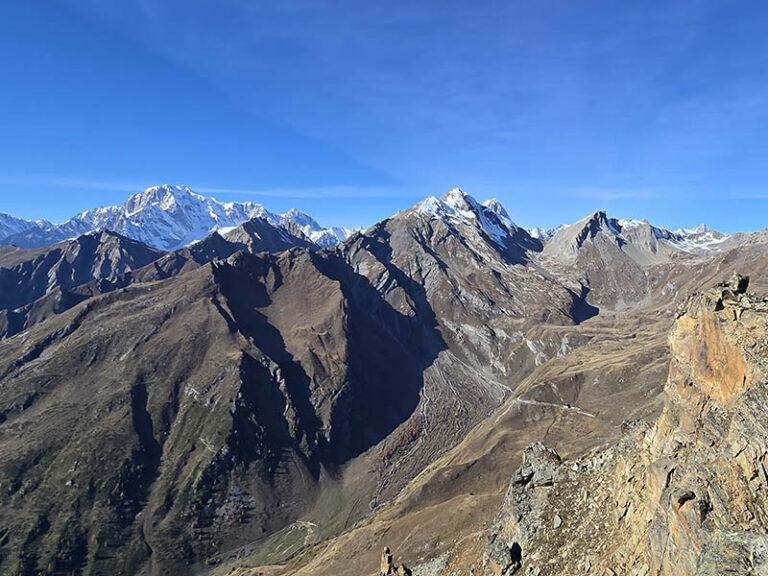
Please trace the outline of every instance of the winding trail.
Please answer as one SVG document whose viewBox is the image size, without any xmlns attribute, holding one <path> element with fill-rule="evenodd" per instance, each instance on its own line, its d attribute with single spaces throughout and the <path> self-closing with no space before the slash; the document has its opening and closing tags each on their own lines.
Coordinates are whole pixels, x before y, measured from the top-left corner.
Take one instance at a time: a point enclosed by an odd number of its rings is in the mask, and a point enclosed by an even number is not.
<svg viewBox="0 0 768 576">
<path fill-rule="evenodd" d="M 514 398 L 509 403 L 505 410 L 498 415 L 495 421 L 498 424 L 504 416 L 506 416 L 515 404 L 521 404 L 537 406 L 543 406 L 562 409 L 592 418 L 596 418 L 596 415 L 586 411 L 578 407 L 567 404 L 562 404 L 532 400 L 520 398 Z"/>
</svg>

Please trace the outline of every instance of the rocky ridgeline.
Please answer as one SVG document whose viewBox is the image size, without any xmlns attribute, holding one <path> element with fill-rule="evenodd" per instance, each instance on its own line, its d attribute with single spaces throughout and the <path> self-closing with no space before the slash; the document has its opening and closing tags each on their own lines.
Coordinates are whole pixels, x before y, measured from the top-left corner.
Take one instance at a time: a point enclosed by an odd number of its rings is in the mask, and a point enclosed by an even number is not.
<svg viewBox="0 0 768 576">
<path fill-rule="evenodd" d="M 663 413 L 654 427 L 641 422 L 626 423 L 622 440 L 614 447 L 595 450 L 579 460 L 562 461 L 557 453 L 538 442 L 525 450 L 523 464 L 511 482 L 502 509 L 490 533 L 484 558 L 485 573 L 496 575 L 523 574 L 543 575 L 578 574 L 609 575 L 686 575 L 768 574 L 768 356 L 768 301 L 747 293 L 748 277 L 736 275 L 707 292 L 692 294 L 680 308 L 669 340 L 673 355 L 666 387 Z"/>
</svg>

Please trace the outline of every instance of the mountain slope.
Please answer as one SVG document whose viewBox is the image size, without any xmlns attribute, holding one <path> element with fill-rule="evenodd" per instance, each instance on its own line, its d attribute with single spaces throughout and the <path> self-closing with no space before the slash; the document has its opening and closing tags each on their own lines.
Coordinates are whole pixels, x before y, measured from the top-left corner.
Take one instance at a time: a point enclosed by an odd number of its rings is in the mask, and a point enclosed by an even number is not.
<svg viewBox="0 0 768 576">
<path fill-rule="evenodd" d="M 320 257 L 305 249 L 275 256 L 242 254 L 156 284 L 146 284 L 94 298 L 29 330 L 24 339 L 14 338 L 0 343 L 2 391 L 0 401 L 4 430 L 21 427 L 0 442 L 0 476 L 14 488 L 3 499 L 3 524 L 10 527 L 10 543 L 2 560 L 3 570 L 38 570 L 52 563 L 58 571 L 85 564 L 105 572 L 152 562 L 164 569 L 186 570 L 186 562 L 205 559 L 220 546 L 252 541 L 265 531 L 278 530 L 312 508 L 319 483 L 333 483 L 334 469 L 382 439 L 415 409 L 425 362 L 439 337 L 424 331 L 421 321 L 394 312 L 371 287 L 351 280 L 348 267 L 335 256 Z M 45 509 L 45 530 L 24 523 L 24 511 L 34 501 L 36 509 Z M 84 553 L 68 547 L 95 530 Z M 149 558 L 144 541 L 156 552 Z M 288 509 L 280 501 L 294 502 Z"/>
<path fill-rule="evenodd" d="M 749 271 L 763 290 L 768 284 L 765 263 L 765 232 L 724 243 L 731 248 L 697 254 L 684 249 L 677 258 L 651 266 L 653 298 L 629 309 L 592 318 L 572 327 L 532 323 L 524 333 L 523 345 L 535 354 L 536 366 L 522 374 L 527 374 L 508 400 L 494 413 L 471 430 L 455 448 L 438 456 L 396 496 L 349 532 L 311 547 L 278 566 L 264 567 L 264 562 L 281 560 L 279 556 L 238 556 L 212 574 L 297 574 L 375 574 L 381 550 L 386 544 L 419 575 L 481 573 L 487 535 L 485 525 L 491 522 L 503 500 L 506 487 L 526 445 L 542 439 L 566 455 L 579 455 L 594 447 L 617 441 L 624 419 L 654 418 L 659 414 L 669 357 L 665 339 L 674 319 L 674 306 L 691 287 L 709 284 L 735 268 Z M 483 232 L 470 230 L 475 220 L 421 216 L 435 229 L 447 228 L 479 252 L 484 245 L 466 242 L 466 238 Z M 456 251 L 439 234 L 436 245 L 449 254 Z M 440 318 L 445 316 L 445 307 L 436 299 L 431 301 Z M 440 327 L 449 349 L 455 344 L 451 333 Z M 537 267 L 536 252 L 529 252 L 529 266 Z M 511 353 L 515 346 L 499 347 L 499 356 Z M 400 245 L 398 233 L 387 240 L 390 245 Z M 405 236 L 422 238 L 411 226 Z M 397 219 L 418 219 L 406 211 Z M 451 292 L 438 285 L 431 287 L 437 292 Z M 455 300 L 447 307 L 461 309 Z M 394 231 L 401 227 L 382 223 Z M 440 417 L 438 412 L 432 412 L 432 421 Z M 459 346 L 470 348 L 466 339 Z"/>
<path fill-rule="evenodd" d="M 501 221 L 470 197 L 453 195 L 450 214 L 424 214 L 417 206 L 328 251 L 296 248 L 276 254 L 239 253 L 206 264 L 201 261 L 232 243 L 245 245 L 264 235 L 253 227 L 270 225 L 258 219 L 221 237 L 217 234 L 184 250 L 186 272 L 165 278 L 142 276 L 161 269 L 163 258 L 129 274 L 145 280 L 89 299 L 28 329 L 24 334 L 0 342 L 0 482 L 13 488 L 2 499 L 2 524 L 8 527 L 8 544 L 2 560 L 3 569 L 35 571 L 52 564 L 59 571 L 82 567 L 108 573 L 120 566 L 185 574 L 189 563 L 200 563 L 274 535 L 309 517 L 322 537 L 333 535 L 392 498 L 432 460 L 462 440 L 466 432 L 497 408 L 535 362 L 524 333 L 543 321 L 573 326 L 577 296 L 516 262 L 525 261 L 530 239 L 507 228 L 506 235 L 488 233 Z"/>
<path fill-rule="evenodd" d="M 738 244 L 738 239 L 730 244 L 731 237 L 719 234 L 702 236 L 697 232 L 682 234 L 654 226 L 646 221 L 609 218 L 604 211 L 597 211 L 584 219 L 563 228 L 546 241 L 537 262 L 565 283 L 576 280 L 589 302 L 605 311 L 618 311 L 639 306 L 645 307 L 662 302 L 668 303 L 663 285 L 659 285 L 658 278 L 667 276 L 667 270 L 680 264 L 693 269 L 715 256 Z"/>
<path fill-rule="evenodd" d="M 62 312 L 90 297 L 120 289 L 135 283 L 157 281 L 188 272 L 214 260 L 226 258 L 239 251 L 262 252 L 280 252 L 294 247 L 317 248 L 314 244 L 302 236 L 298 237 L 257 217 L 229 230 L 225 238 L 215 232 L 200 241 L 170 253 L 164 253 L 111 232 L 92 233 L 50 248 L 36 249 L 24 249 L 0 246 L 0 339 L 10 337 L 51 316 Z"/>
<path fill-rule="evenodd" d="M 648 428 L 634 425 L 617 449 L 604 447 L 618 441 L 626 431 L 623 421 L 641 418 L 653 421 L 661 413 L 665 377 L 671 373 L 667 337 L 675 317 L 659 318 L 654 312 L 626 312 L 620 321 L 596 317 L 576 328 L 589 342 L 536 368 L 498 411 L 471 431 L 462 443 L 429 466 L 388 505 L 346 534 L 318 545 L 267 573 L 308 576 L 317 573 L 374 574 L 381 548 L 387 545 L 418 574 L 449 576 L 468 573 L 519 573 L 562 574 L 607 567 L 619 574 L 632 573 L 624 559 L 641 560 L 657 546 L 663 550 L 665 524 L 672 529 L 673 538 L 688 539 L 690 526 L 697 542 L 709 541 L 708 528 L 692 522 L 702 490 L 696 488 L 684 524 L 666 520 L 676 514 L 676 504 L 665 504 L 673 489 L 663 491 L 668 496 L 650 505 L 663 515 L 656 525 L 654 540 L 645 540 L 649 510 L 643 500 L 647 487 L 664 486 L 663 473 L 680 458 L 696 454 L 695 446 L 709 447 L 713 438 L 722 437 L 722 422 L 714 414 L 709 420 L 715 434 L 689 444 L 666 427 L 654 438 L 671 446 L 675 460 L 664 459 L 644 471 L 648 458 L 642 454 L 648 441 L 639 441 Z M 733 310 L 743 308 L 743 326 L 734 330 L 750 361 L 761 363 L 760 334 L 753 319 L 762 317 L 763 299 L 741 296 L 738 282 L 725 293 L 724 311 L 716 312 L 715 332 L 705 337 L 678 326 L 675 357 L 694 360 L 702 370 L 703 360 L 715 353 L 726 373 L 738 354 L 724 353 L 717 326 L 734 317 Z M 748 563 L 741 572 L 736 568 L 742 560 L 759 560 L 759 538 L 726 536 L 714 541 L 706 558 L 712 567 L 734 561 L 734 573 L 748 573 Z M 701 310 L 694 297 L 684 309 L 694 325 L 711 326 L 708 310 L 719 308 L 717 297 Z M 523 448 L 540 440 L 557 449 L 566 461 L 554 466 Z M 554 488 L 547 487 L 548 481 L 528 482 L 528 473 L 512 475 L 525 451 L 528 468 L 543 477 L 556 470 Z M 753 402 L 749 410 L 729 409 L 732 423 L 754 423 L 765 410 Z M 256 575 L 265 570 L 240 561 L 215 574 Z M 680 481 L 675 471 L 674 482 L 684 484 L 691 474 L 705 475 L 720 466 L 697 463 L 689 466 Z M 516 572 L 510 551 L 516 542 L 521 548 L 524 571 Z M 706 386 L 731 381 L 736 389 L 743 379 L 737 371 L 730 378 L 708 378 Z M 685 425 L 697 427 L 698 404 L 685 412 Z M 761 287 L 767 286 L 763 252 L 762 263 L 746 257 L 761 275 Z M 747 441 L 749 454 L 760 454 L 759 433 L 749 432 L 756 441 Z M 752 400 L 760 395 L 759 374 L 752 386 Z M 627 501 L 632 520 L 611 522 L 625 513 Z M 679 548 L 694 552 L 700 548 L 685 541 Z M 735 478 L 742 474 L 729 465 L 729 473 Z M 717 514 L 734 515 L 727 506 Z M 681 495 L 692 488 L 685 485 L 677 490 Z M 621 559 L 611 554 L 623 546 Z M 492 522 L 501 507 L 500 522 Z M 492 525 L 490 547 L 487 525 Z M 749 343 L 757 338 L 758 349 Z M 570 329 L 570 339 L 579 341 Z M 748 508 L 758 518 L 755 507 Z"/>
<path fill-rule="evenodd" d="M 48 248 L 34 250 L 11 247 L 0 247 L 0 338 L 15 333 L 28 326 L 32 302 L 40 301 L 31 316 L 37 319 L 65 310 L 86 298 L 89 294 L 75 294 L 72 289 L 94 281 L 109 284 L 133 270 L 139 269 L 160 258 L 163 253 L 111 232 L 92 233 Z"/>
</svg>

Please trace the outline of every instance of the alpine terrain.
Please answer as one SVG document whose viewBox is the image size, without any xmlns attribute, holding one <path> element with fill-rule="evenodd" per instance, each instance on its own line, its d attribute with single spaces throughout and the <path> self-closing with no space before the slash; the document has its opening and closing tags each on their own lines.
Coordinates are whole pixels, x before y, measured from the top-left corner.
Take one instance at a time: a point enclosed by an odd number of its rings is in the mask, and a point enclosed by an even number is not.
<svg viewBox="0 0 768 576">
<path fill-rule="evenodd" d="M 300 575 L 637 574 L 759 574 L 768 566 L 765 380 L 768 336 L 768 232 L 724 234 L 705 227 L 672 230 L 595 211 L 576 223 L 551 230 L 521 228 L 497 199 L 481 202 L 457 188 L 429 198 L 363 230 L 324 227 L 296 209 L 277 215 L 254 203 L 222 203 L 177 186 L 157 186 L 131 196 L 123 205 L 85 211 L 61 225 L 0 215 L 0 570 L 3 574 Z"/>
<path fill-rule="evenodd" d="M 259 204 L 251 203 L 221 202 L 195 193 L 187 187 L 164 185 L 149 188 L 128 198 L 122 206 L 108 206 L 85 211 L 62 223 L 56 224 L 45 221 L 25 221 L 0 212 L 0 244 L 11 244 L 23 248 L 43 247 L 97 231 L 108 230 L 161 250 L 174 250 L 199 240 L 216 230 L 226 230 L 255 218 L 261 218 L 275 226 L 286 229 L 295 235 L 304 235 L 309 240 L 321 246 L 332 246 L 350 236 L 353 231 L 346 228 L 338 227 L 324 229 L 309 216 L 293 209 L 283 214 L 272 213 Z"/>
</svg>

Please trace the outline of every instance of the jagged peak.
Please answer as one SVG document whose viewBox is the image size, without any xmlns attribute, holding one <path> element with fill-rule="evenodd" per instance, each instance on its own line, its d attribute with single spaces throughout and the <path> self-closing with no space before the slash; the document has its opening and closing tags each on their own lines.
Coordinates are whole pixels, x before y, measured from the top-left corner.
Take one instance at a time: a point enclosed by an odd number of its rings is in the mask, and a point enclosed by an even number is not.
<svg viewBox="0 0 768 576">
<path fill-rule="evenodd" d="M 585 243 L 594 241 L 599 238 L 602 243 L 613 243 L 622 251 L 633 250 L 633 258 L 646 263 L 659 261 L 669 257 L 670 251 L 693 251 L 712 250 L 729 237 L 716 233 L 709 232 L 696 235 L 684 235 L 666 228 L 653 225 L 646 219 L 631 219 L 610 217 L 604 210 L 597 210 L 586 217 L 554 234 L 548 244 L 546 251 L 559 257 L 575 258 L 577 254 Z"/>
<path fill-rule="evenodd" d="M 497 214 L 504 217 L 509 218 L 509 216 L 506 210 L 499 200 L 495 197 L 490 199 L 489 199 L 482 203 L 483 206 L 491 210 Z"/>
<path fill-rule="evenodd" d="M 292 208 L 279 216 L 281 220 L 292 222 L 301 227 L 304 233 L 307 234 L 322 230 L 322 228 L 316 220 L 307 214 L 295 208 Z"/>
<path fill-rule="evenodd" d="M 703 234 L 711 232 L 715 232 L 706 223 L 702 223 L 695 227 L 688 228 L 681 227 L 674 231 L 677 234 L 684 237 L 700 234 Z"/>
<path fill-rule="evenodd" d="M 444 194 L 441 200 L 445 205 L 449 207 L 454 211 L 465 217 L 474 218 L 479 218 L 485 210 L 483 205 L 479 203 L 476 199 L 459 188 L 453 188 Z"/>
<path fill-rule="evenodd" d="M 132 195 L 127 199 L 127 203 L 137 200 L 148 202 L 160 202 L 169 197 L 180 198 L 186 196 L 192 196 L 198 198 L 203 198 L 198 194 L 194 193 L 189 187 L 182 185 L 163 184 L 152 186 Z"/>
<path fill-rule="evenodd" d="M 499 218 L 506 228 L 511 231 L 520 229 L 517 225 L 510 217 L 507 211 L 498 199 L 494 197 L 482 203 L 482 206 L 486 209 L 491 211 Z"/>
<path fill-rule="evenodd" d="M 596 210 L 588 216 L 565 228 L 561 233 L 572 232 L 576 232 L 579 238 L 585 239 L 588 236 L 593 236 L 601 230 L 611 230 L 609 220 L 605 210 Z"/>
<path fill-rule="evenodd" d="M 585 219 L 588 221 L 594 221 L 602 223 L 607 223 L 608 219 L 607 212 L 601 209 L 596 210 Z"/>
<path fill-rule="evenodd" d="M 575 230 L 586 231 L 588 235 L 592 236 L 602 230 L 617 236 L 621 236 L 626 231 L 644 228 L 651 232 L 658 238 L 672 239 L 676 237 L 676 234 L 665 228 L 654 226 L 646 219 L 639 220 L 609 217 L 605 210 L 596 210 L 588 216 L 569 226 L 562 226 L 556 229 L 556 234 L 560 233 L 565 230 Z"/>
<path fill-rule="evenodd" d="M 39 247 L 55 244 L 93 231 L 109 229 L 159 249 L 174 250 L 200 240 L 216 229 L 230 230 L 253 217 L 261 217 L 275 227 L 284 228 L 293 235 L 318 236 L 318 244 L 329 247 L 343 241 L 354 231 L 344 228 L 323 228 L 310 216 L 294 208 L 282 214 L 276 214 L 253 202 L 222 202 L 214 198 L 201 195 L 184 185 L 163 184 L 149 187 L 128 197 L 123 204 L 89 209 L 60 224 L 53 224 L 43 221 L 31 222 L 0 216 L 0 242 L 17 243 L 26 247 Z"/>
<path fill-rule="evenodd" d="M 534 242 L 526 231 L 518 227 L 509 217 L 507 212 L 498 200 L 494 198 L 481 204 L 474 198 L 459 188 L 453 188 L 447 192 L 440 198 L 428 196 L 405 213 L 440 219 L 450 224 L 460 223 L 474 227 L 499 246 L 506 246 L 509 238 L 520 233 L 519 241 L 523 243 L 527 241 Z"/>
<path fill-rule="evenodd" d="M 205 198 L 193 192 L 188 187 L 168 184 L 153 186 L 130 196 L 124 203 L 122 207 L 126 216 L 130 216 L 142 211 L 152 206 L 157 206 L 166 211 L 177 209 L 180 203 L 186 203 L 190 200 L 205 201 Z M 86 212 L 97 212 L 105 210 L 109 210 L 109 207 L 105 208 Z"/>
<path fill-rule="evenodd" d="M 452 206 L 454 202 L 455 203 L 460 203 L 466 201 L 466 199 L 471 197 L 467 194 L 459 187 L 454 187 L 446 192 L 442 197 L 441 200 L 445 203 Z"/>
<path fill-rule="evenodd" d="M 429 196 L 424 199 L 414 206 L 413 211 L 419 214 L 426 215 L 431 217 L 446 218 L 467 222 L 478 219 L 478 208 L 482 209 L 481 205 L 471 197 L 458 188 L 454 188 L 445 193 L 440 199 L 434 196 Z"/>
</svg>

